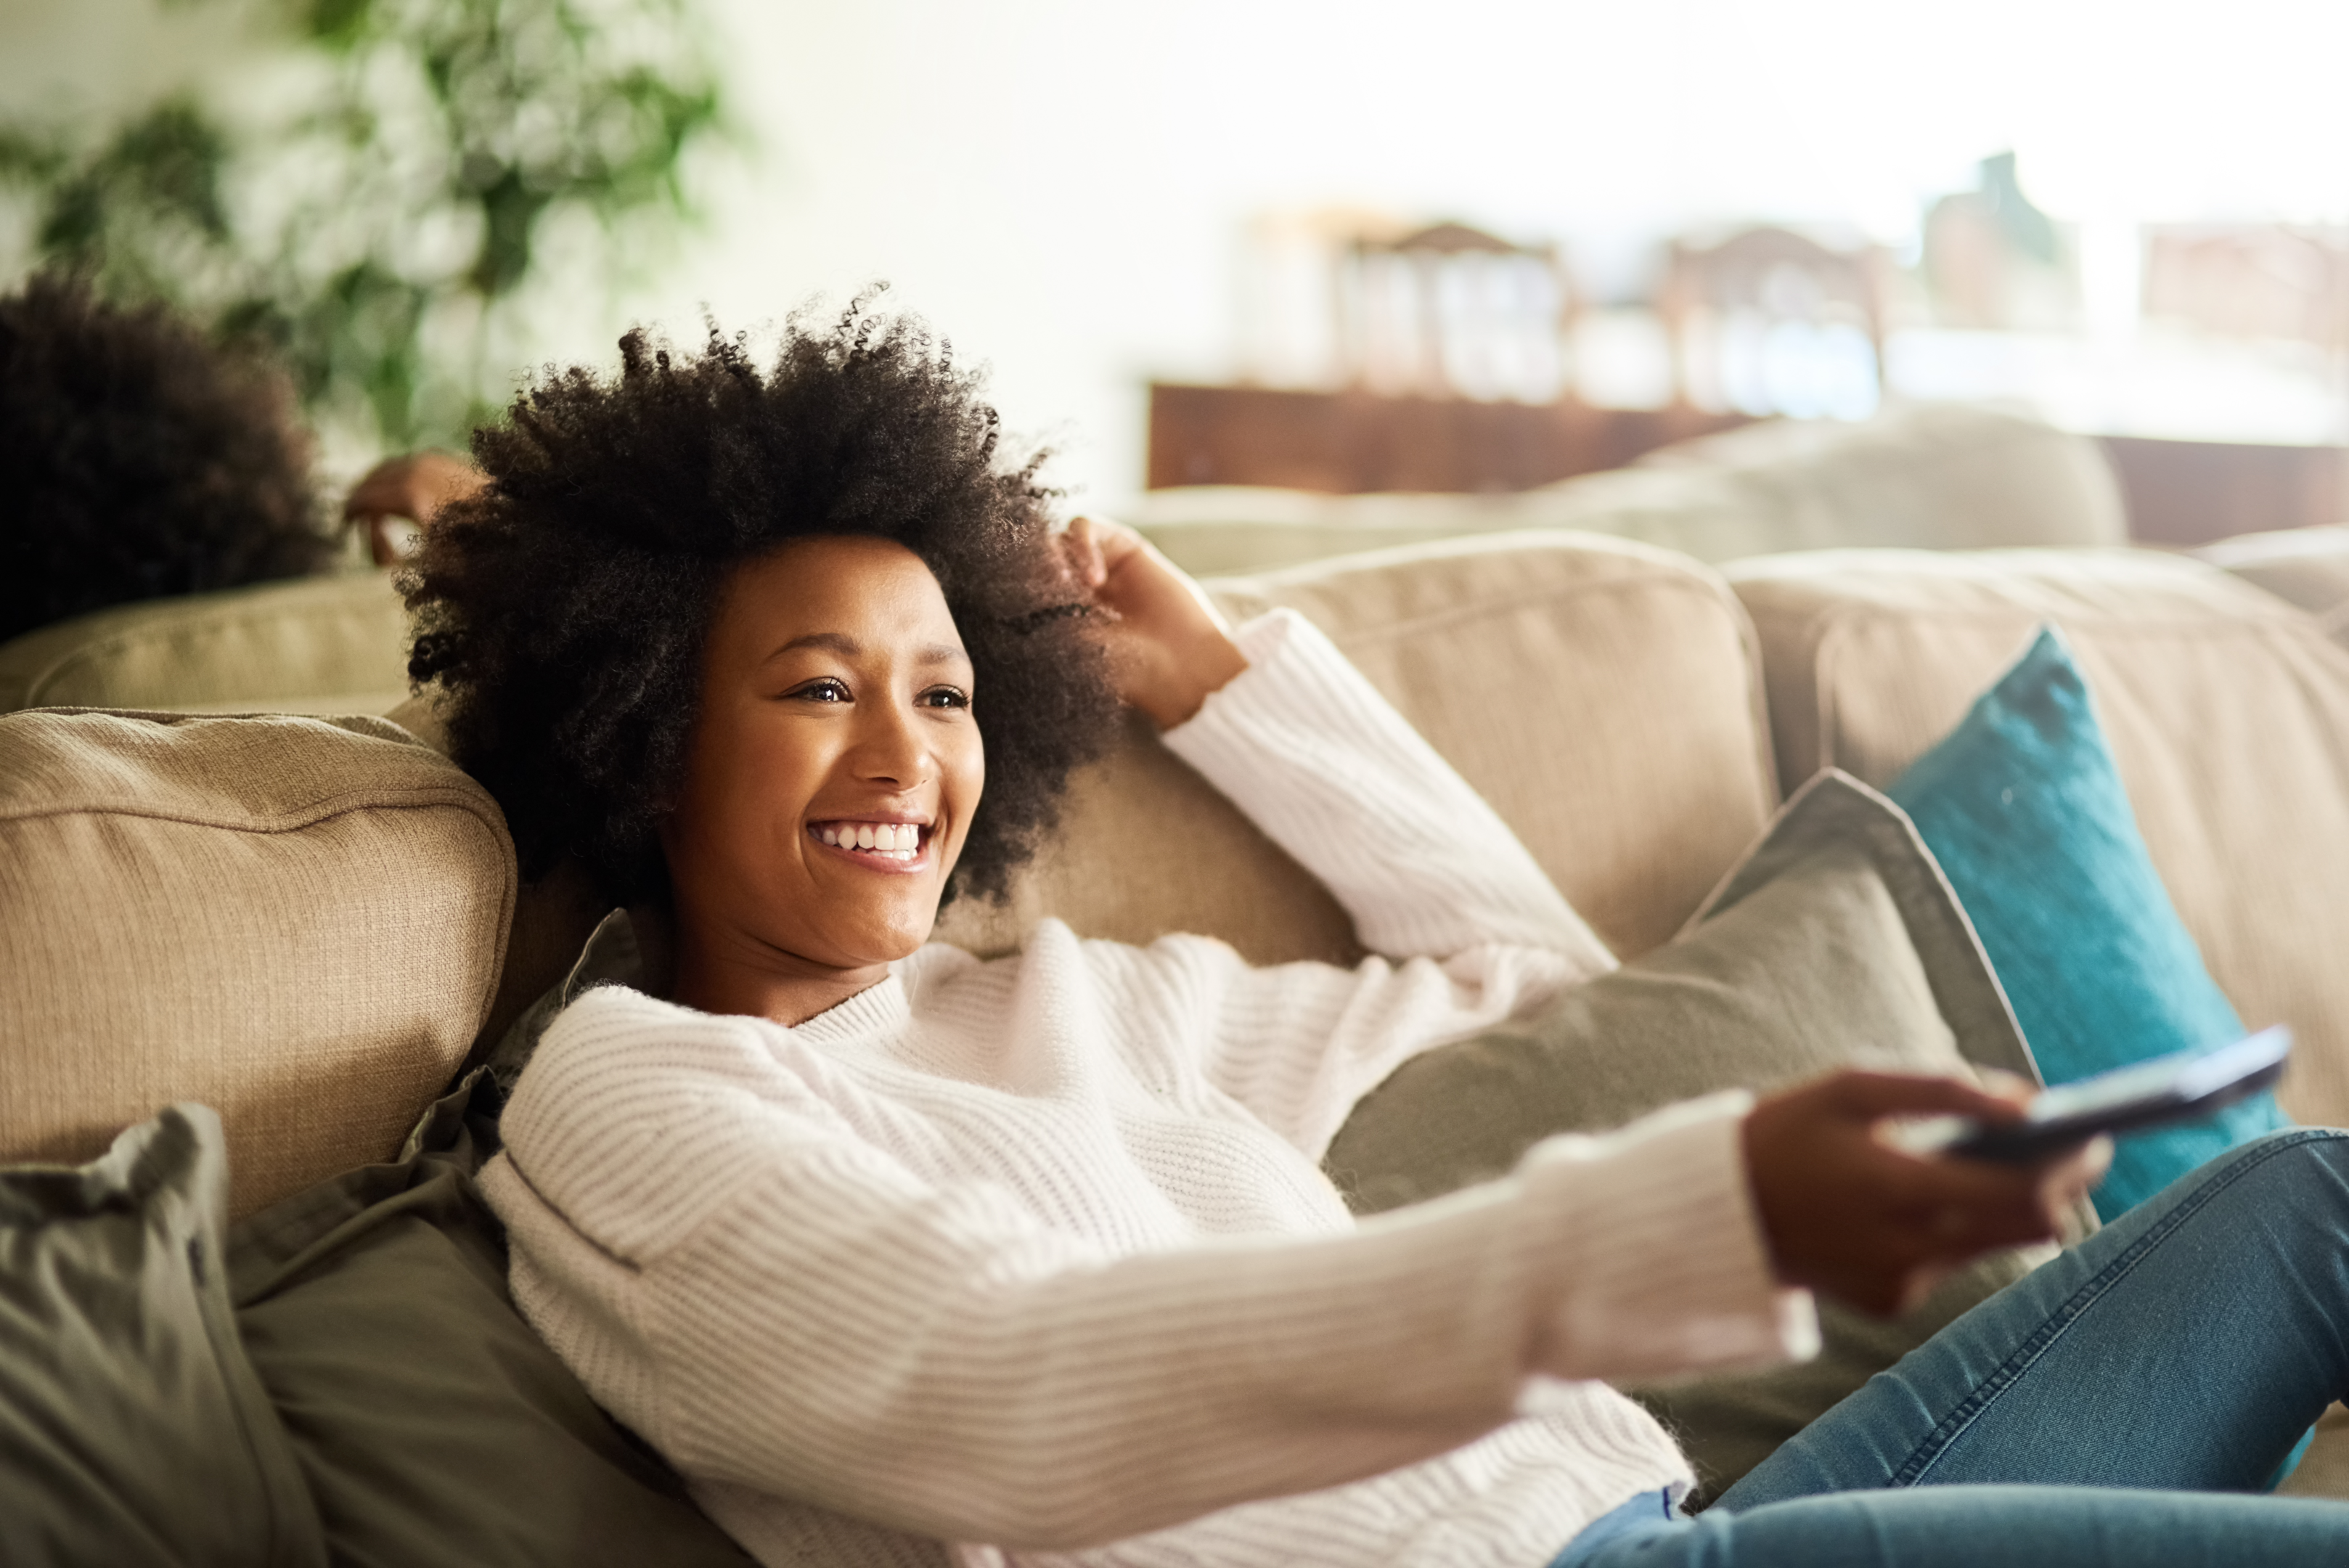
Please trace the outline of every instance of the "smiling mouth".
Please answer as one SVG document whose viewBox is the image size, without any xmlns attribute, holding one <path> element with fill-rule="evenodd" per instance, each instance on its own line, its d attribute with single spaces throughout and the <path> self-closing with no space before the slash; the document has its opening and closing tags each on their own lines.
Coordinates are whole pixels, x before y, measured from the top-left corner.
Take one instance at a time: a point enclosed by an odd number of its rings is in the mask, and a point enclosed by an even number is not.
<svg viewBox="0 0 2349 1568">
<path fill-rule="evenodd" d="M 809 825 L 808 833 L 823 844 L 864 860 L 907 867 L 923 858 L 932 829 L 921 824 L 832 821 Z"/>
</svg>

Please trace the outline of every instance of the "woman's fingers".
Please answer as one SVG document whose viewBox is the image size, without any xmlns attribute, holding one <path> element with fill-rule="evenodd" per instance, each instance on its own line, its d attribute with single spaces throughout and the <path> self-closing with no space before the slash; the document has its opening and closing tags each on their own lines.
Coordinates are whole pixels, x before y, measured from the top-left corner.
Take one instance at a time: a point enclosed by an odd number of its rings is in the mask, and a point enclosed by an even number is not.
<svg viewBox="0 0 2349 1568">
<path fill-rule="evenodd" d="M 2022 1113 L 2011 1099 L 1953 1078 L 1847 1070 L 1818 1082 L 1828 1102 L 1847 1115 L 1872 1120 L 1899 1116 L 1956 1115 L 1993 1121 L 2010 1121 Z"/>
<path fill-rule="evenodd" d="M 1961 1115 L 2002 1121 L 2021 1114 L 2013 1101 L 1951 1079 L 1846 1072 L 1764 1099 L 1747 1117 L 1745 1141 L 1750 1179 L 1765 1239 L 1781 1278 L 1825 1292 L 1868 1312 L 1892 1312 L 1913 1301 L 1951 1269 L 1986 1251 L 2051 1239 L 2065 1210 L 2100 1174 L 2109 1151 L 2092 1146 L 2031 1167 L 1913 1155 L 1884 1144 L 1877 1135 L 1879 1121 L 1899 1116 Z"/>
<path fill-rule="evenodd" d="M 1081 518 L 1072 522 L 1063 535 L 1063 554 L 1101 615 L 1096 623 L 1120 697 L 1165 730 L 1190 718 L 1210 694 L 1246 666 L 1228 627 L 1199 586 L 1132 529 L 1106 520 Z"/>
<path fill-rule="evenodd" d="M 1063 560 L 1081 587 L 1090 596 L 1097 593 L 1107 576 L 1107 571 L 1093 519 L 1080 517 L 1073 520 L 1061 535 L 1061 543 Z"/>
</svg>

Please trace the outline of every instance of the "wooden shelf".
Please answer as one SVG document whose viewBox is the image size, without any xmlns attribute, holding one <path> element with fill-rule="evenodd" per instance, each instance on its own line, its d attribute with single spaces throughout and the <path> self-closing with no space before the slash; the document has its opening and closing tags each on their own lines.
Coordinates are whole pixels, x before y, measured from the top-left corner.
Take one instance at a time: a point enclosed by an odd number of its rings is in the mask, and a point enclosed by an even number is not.
<svg viewBox="0 0 2349 1568">
<path fill-rule="evenodd" d="M 1150 389 L 1148 488 L 1206 484 L 1264 485 L 1338 493 L 1391 491 L 1501 492 L 1527 489 L 1578 474 L 1620 466 L 1658 445 L 1749 422 L 1744 415 L 1713 415 L 1691 410 L 1608 410 L 1573 402 L 1541 405 L 1154 382 Z"/>
<path fill-rule="evenodd" d="M 1154 382 L 1150 389 L 1147 485 L 1153 489 L 1204 484 L 1270 486 L 1332 493 L 1382 492 L 1485 493 L 1525 490 L 1576 475 L 1615 468 L 1670 442 L 1751 422 L 1747 417 L 1686 409 L 1617 410 L 1568 401 L 1541 405 Z M 2349 522 L 2349 465 L 2341 448 L 2112 437 L 2102 438 L 2123 492 L 2133 538 L 2156 545 L 2190 545 L 2248 532 Z"/>
</svg>

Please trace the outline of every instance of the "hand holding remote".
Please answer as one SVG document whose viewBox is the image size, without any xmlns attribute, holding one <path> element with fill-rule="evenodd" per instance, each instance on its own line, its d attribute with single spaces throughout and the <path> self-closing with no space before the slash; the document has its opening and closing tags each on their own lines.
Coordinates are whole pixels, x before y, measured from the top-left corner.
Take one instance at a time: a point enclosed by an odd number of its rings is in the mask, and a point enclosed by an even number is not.
<svg viewBox="0 0 2349 1568">
<path fill-rule="evenodd" d="M 1743 1130 L 1749 1178 L 1764 1234 L 1778 1276 L 1877 1315 L 1891 1315 L 1913 1304 L 1952 1270 L 1985 1251 L 2054 1239 L 2061 1215 L 2093 1186 L 2110 1159 L 2110 1142 L 2100 1138 L 2036 1162 L 2007 1164 L 1927 1157 L 1903 1150 L 1879 1137 L 1879 1124 L 1895 1117 L 1954 1115 L 1990 1126 L 2015 1123 L 2024 1115 L 2017 1102 L 1951 1079 L 1846 1071 L 1767 1097 L 1748 1115 Z"/>
</svg>

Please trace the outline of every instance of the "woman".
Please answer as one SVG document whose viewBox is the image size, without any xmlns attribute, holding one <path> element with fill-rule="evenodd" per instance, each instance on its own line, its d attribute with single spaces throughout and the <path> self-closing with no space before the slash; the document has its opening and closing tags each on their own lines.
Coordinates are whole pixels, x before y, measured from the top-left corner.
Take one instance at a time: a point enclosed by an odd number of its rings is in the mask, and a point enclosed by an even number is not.
<svg viewBox="0 0 2349 1568">
<path fill-rule="evenodd" d="M 2344 1387 L 2342 1140 L 2311 1132 L 2254 1145 L 1998 1298 L 1801 1436 L 1698 1521 L 1672 1517 L 1691 1476 L 1668 1433 L 1599 1381 L 1799 1355 L 1814 1339 L 1809 1289 L 1888 1311 L 1978 1251 L 2040 1237 L 2096 1172 L 2095 1149 L 2029 1170 L 1902 1156 L 1873 1136 L 1890 1114 L 2014 1115 L 2007 1102 L 1945 1081 L 1849 1074 L 1761 1102 L 1717 1096 L 1603 1138 L 1551 1139 L 1505 1180 L 1357 1227 L 1314 1163 L 1354 1102 L 1410 1054 L 1529 1008 L 1612 961 L 1502 824 L 1304 620 L 1278 613 L 1232 632 L 1181 574 L 1122 529 L 1050 530 L 1031 472 L 998 470 L 993 412 L 915 329 L 851 313 L 828 334 L 792 328 L 771 371 L 722 337 L 688 357 L 630 336 L 616 381 L 575 370 L 540 384 L 476 444 L 492 487 L 444 513 L 419 560 L 416 675 L 443 686 L 459 754 L 504 803 L 529 873 L 575 855 L 616 898 L 666 904 L 676 932 L 671 995 L 594 990 L 559 1016 L 518 1085 L 483 1188 L 511 1230 L 516 1300 L 599 1399 L 678 1464 L 709 1512 L 765 1563 L 963 1561 L 1511 1564 L 2297 1562 L 2349 1549 L 2349 1507 L 2111 1488 L 2255 1484 Z M 926 940 L 947 898 L 993 891 L 1049 828 L 1061 781 L 1096 747 L 1115 693 L 1333 890 L 1378 959 L 1252 970 L 1219 942 L 1179 937 L 1133 950 L 1043 923 L 1019 958 L 989 963 Z M 2123 1387 L 2109 1374 L 2129 1356 L 2173 1364 Z"/>
</svg>

